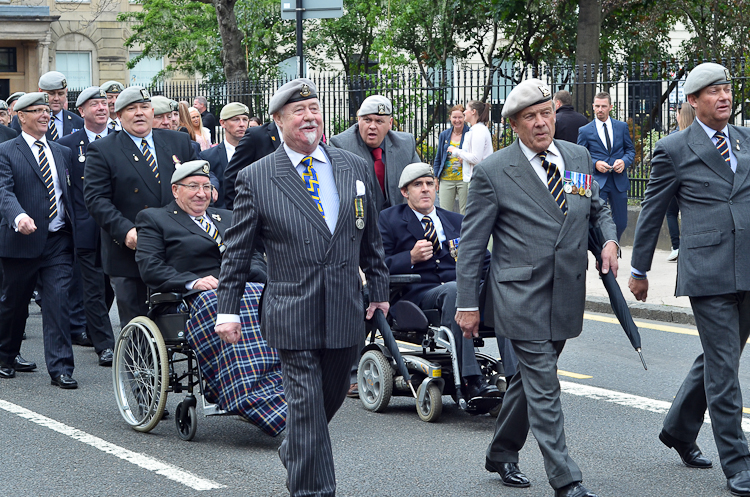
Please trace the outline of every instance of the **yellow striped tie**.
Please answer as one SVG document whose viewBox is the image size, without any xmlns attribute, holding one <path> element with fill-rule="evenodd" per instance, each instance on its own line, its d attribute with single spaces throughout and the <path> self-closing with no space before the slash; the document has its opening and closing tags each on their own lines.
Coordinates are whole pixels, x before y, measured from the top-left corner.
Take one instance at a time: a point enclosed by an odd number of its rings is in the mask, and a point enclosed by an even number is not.
<svg viewBox="0 0 750 497">
<path fill-rule="evenodd" d="M 49 123 L 49 128 L 51 131 L 51 138 L 53 141 L 57 141 L 59 137 L 58 132 L 56 125 L 54 116 L 51 116 Z"/>
<path fill-rule="evenodd" d="M 716 145 L 717 149 L 720 153 L 725 162 L 730 163 L 729 147 L 726 139 L 726 135 L 721 131 L 717 131 L 714 136 L 718 139 Z"/>
<path fill-rule="evenodd" d="M 143 155 L 152 171 L 158 183 L 160 183 L 160 179 L 159 174 L 158 167 L 155 159 L 149 148 L 147 140 L 144 138 L 142 141 L 142 151 Z"/>
<path fill-rule="evenodd" d="M 56 198 L 53 179 L 49 162 L 44 150 L 45 146 L 43 142 L 38 140 L 33 143 L 39 147 L 39 152 L 38 156 L 40 169 L 48 194 L 50 204 L 49 211 L 49 218 L 52 219 L 57 215 L 57 207 Z"/>
<path fill-rule="evenodd" d="M 303 179 L 307 189 L 315 203 L 317 208 L 321 215 L 325 218 L 325 215 L 321 199 L 319 193 L 319 186 L 317 174 L 313 167 L 313 157 L 307 156 L 302 159 L 301 163 L 307 167 L 303 173 Z"/>
<path fill-rule="evenodd" d="M 433 247 L 433 251 L 435 254 L 439 251 L 440 247 L 439 239 L 432 219 L 428 216 L 423 216 L 422 221 L 424 223 L 425 239 L 432 243 Z"/>
<path fill-rule="evenodd" d="M 547 185 L 550 192 L 564 215 L 567 215 L 567 208 L 565 196 L 562 183 L 562 178 L 556 165 L 547 160 L 547 155 L 548 151 L 543 152 L 538 154 L 542 161 L 542 167 L 545 169 L 547 177 Z"/>
<path fill-rule="evenodd" d="M 215 240 L 218 246 L 221 254 L 226 248 L 219 234 L 218 230 L 213 224 L 208 222 L 204 216 L 199 216 L 201 217 L 196 218 L 202 228 L 207 232 L 209 236 Z"/>
</svg>

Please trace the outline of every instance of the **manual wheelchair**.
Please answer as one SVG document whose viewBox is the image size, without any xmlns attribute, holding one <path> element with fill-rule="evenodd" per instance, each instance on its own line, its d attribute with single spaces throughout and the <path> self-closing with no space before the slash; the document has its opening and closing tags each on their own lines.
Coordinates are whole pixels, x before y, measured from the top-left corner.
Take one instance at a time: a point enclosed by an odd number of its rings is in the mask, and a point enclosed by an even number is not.
<svg viewBox="0 0 750 497">
<path fill-rule="evenodd" d="M 383 412 L 387 407 L 392 395 L 413 396 L 416 400 L 417 413 L 422 421 L 435 422 L 443 411 L 442 395 L 450 395 L 461 409 L 471 414 L 498 415 L 502 402 L 502 397 L 480 397 L 465 399 L 462 392 L 456 348 L 451 330 L 440 325 L 440 310 L 423 310 L 413 303 L 399 299 L 390 309 L 387 320 L 379 310 L 371 322 L 367 322 L 368 340 L 362 352 L 358 368 L 358 383 L 359 397 L 365 409 L 375 412 Z M 506 385 L 502 360 L 482 353 L 475 353 L 483 375 L 488 382 L 497 386 L 501 393 L 506 391 Z M 404 287 L 420 281 L 420 275 L 390 275 L 390 301 L 396 300 Z M 474 347 L 483 347 L 485 338 L 495 338 L 494 328 L 481 324 L 479 337 L 474 339 Z M 422 350 L 405 350 L 398 347 L 397 341 L 419 346 Z M 486 301 L 484 290 L 480 301 Z M 382 341 L 375 341 L 378 333 Z"/>
</svg>

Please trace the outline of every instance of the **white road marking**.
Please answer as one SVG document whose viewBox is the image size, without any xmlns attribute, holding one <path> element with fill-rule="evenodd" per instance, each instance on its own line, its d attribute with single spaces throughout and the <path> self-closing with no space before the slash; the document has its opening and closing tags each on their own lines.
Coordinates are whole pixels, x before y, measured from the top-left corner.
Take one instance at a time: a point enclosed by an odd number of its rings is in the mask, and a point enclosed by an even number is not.
<svg viewBox="0 0 750 497">
<path fill-rule="evenodd" d="M 0 399 L 0 408 L 42 426 L 62 434 L 145 469 L 156 473 L 198 491 L 225 488 L 225 485 L 205 479 L 167 463 L 158 460 L 152 457 L 123 448 L 92 435 L 39 414 L 20 406 Z"/>
<path fill-rule="evenodd" d="M 625 393 L 582 384 L 564 381 L 560 381 L 561 391 L 569 394 L 617 404 L 624 406 L 648 411 L 665 415 L 671 406 L 670 402 L 662 401 Z M 750 419 L 742 417 L 742 427 L 744 432 L 750 433 Z M 710 424 L 710 419 L 707 412 L 703 422 Z"/>
</svg>

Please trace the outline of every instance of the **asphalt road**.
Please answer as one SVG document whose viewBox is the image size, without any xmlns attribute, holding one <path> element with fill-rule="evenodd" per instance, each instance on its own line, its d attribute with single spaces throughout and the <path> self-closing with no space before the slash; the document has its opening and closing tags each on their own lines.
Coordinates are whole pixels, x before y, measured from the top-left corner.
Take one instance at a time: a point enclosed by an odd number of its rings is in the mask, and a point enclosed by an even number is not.
<svg viewBox="0 0 750 497">
<path fill-rule="evenodd" d="M 110 369 L 99 367 L 92 348 L 75 347 L 78 390 L 64 391 L 50 385 L 43 363 L 40 315 L 32 305 L 22 354 L 41 365 L 36 373 L 19 373 L 16 379 L 0 381 L 0 445 L 6 447 L 0 467 L 3 495 L 26 496 L 262 496 L 285 495 L 284 473 L 276 452 L 285 434 L 273 439 L 234 417 L 202 417 L 200 407 L 197 437 L 189 443 L 178 438 L 172 419 L 164 420 L 149 434 L 135 432 L 124 423 L 116 407 Z M 587 315 L 582 336 L 568 343 L 559 363 L 568 446 L 571 454 L 583 471 L 585 484 L 601 496 L 728 496 L 709 424 L 705 425 L 697 442 L 717 466 L 707 471 L 682 467 L 676 453 L 667 449 L 656 439 L 666 409 L 701 346 L 693 328 L 653 323 L 641 328 L 648 371 L 644 370 L 621 330 L 607 316 Z M 497 476 L 484 471 L 484 453 L 493 431 L 494 420 L 487 416 L 471 416 L 459 410 L 449 397 L 443 397 L 444 411 L 437 424 L 420 422 L 411 399 L 397 397 L 384 414 L 365 412 L 358 400 L 347 400 L 330 426 L 336 463 L 339 496 L 551 496 L 540 452 L 531 434 L 521 455 L 520 466 L 533 483 L 527 490 L 502 487 Z M 750 385 L 746 358 L 740 370 L 744 388 Z M 171 412 L 184 395 L 169 395 L 168 406 Z"/>
</svg>

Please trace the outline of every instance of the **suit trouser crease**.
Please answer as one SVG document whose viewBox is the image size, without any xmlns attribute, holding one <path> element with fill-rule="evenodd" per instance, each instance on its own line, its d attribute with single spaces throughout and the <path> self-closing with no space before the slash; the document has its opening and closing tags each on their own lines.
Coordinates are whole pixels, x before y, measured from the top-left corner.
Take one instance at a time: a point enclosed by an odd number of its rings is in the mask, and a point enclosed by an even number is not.
<svg viewBox="0 0 750 497">
<path fill-rule="evenodd" d="M 497 418 L 495 433 L 486 453 L 487 459 L 494 462 L 518 462 L 518 453 L 525 443 L 530 428 L 537 441 L 543 456 L 547 475 L 550 485 L 556 489 L 583 479 L 579 468 L 569 455 L 564 432 L 564 420 L 560 398 L 560 387 L 557 375 L 557 361 L 566 341 L 530 341 L 510 340 L 518 358 L 518 373 L 513 376 L 506 392 L 501 410 Z"/>
<path fill-rule="evenodd" d="M 664 430 L 676 439 L 687 442 L 695 441 L 704 422 L 705 413 L 708 408 L 712 429 L 723 471 L 728 478 L 743 470 L 750 470 L 750 452 L 742 427 L 742 399 L 738 373 L 740 357 L 750 334 L 750 292 L 739 292 L 725 295 L 690 298 L 704 352 L 697 357 L 680 388 L 664 421 Z"/>
<path fill-rule="evenodd" d="M 80 266 L 83 300 L 88 334 L 93 342 L 95 350 L 99 355 L 104 349 L 114 349 L 114 338 L 109 313 L 114 297 L 114 292 L 110 284 L 109 279 L 104 273 L 99 260 L 99 250 L 77 249 L 76 253 Z"/>
<path fill-rule="evenodd" d="M 628 219 L 627 204 L 627 191 L 622 192 L 618 191 L 612 178 L 609 179 L 599 193 L 600 197 L 603 202 L 608 202 L 612 214 L 612 218 L 616 226 L 618 242 L 627 226 Z"/>
</svg>

